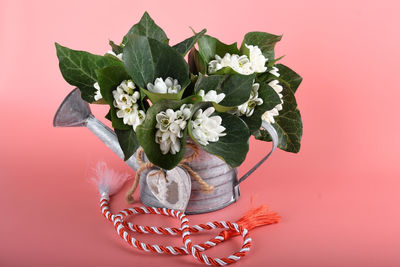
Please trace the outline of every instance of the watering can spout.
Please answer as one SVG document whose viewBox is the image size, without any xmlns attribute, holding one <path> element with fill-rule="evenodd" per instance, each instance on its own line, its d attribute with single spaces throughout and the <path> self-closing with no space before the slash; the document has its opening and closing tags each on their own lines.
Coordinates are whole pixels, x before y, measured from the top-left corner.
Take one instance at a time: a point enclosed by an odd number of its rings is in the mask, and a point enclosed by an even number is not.
<svg viewBox="0 0 400 267">
<path fill-rule="evenodd" d="M 124 155 L 117 138 L 116 134 L 111 129 L 95 118 L 92 114 L 88 103 L 81 98 L 81 94 L 78 88 L 76 88 L 66 97 L 56 112 L 53 122 L 53 127 L 87 127 L 92 132 L 115 153 L 121 158 L 124 159 Z M 125 162 L 135 171 L 138 169 L 138 165 L 135 154 Z"/>
<path fill-rule="evenodd" d="M 91 111 L 88 103 L 84 101 L 81 97 L 80 91 L 77 87 L 66 97 L 58 109 L 55 115 L 53 122 L 53 127 L 81 127 L 86 126 L 87 119 L 91 116 Z"/>
</svg>

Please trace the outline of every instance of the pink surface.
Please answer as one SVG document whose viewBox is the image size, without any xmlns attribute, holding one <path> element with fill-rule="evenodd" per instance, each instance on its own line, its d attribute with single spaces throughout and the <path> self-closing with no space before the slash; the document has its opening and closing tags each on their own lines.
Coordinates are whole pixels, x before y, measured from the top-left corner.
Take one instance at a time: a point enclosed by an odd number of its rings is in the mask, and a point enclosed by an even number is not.
<svg viewBox="0 0 400 267">
<path fill-rule="evenodd" d="M 278 152 L 242 185 L 242 197 L 238 203 L 223 210 L 209 214 L 190 217 L 192 223 L 223 219 L 236 220 L 249 208 L 252 197 L 255 205 L 265 203 L 284 217 L 281 223 L 251 231 L 254 246 L 249 254 L 235 266 L 400 266 L 400 194 L 399 133 L 400 129 L 398 104 L 400 96 L 398 77 L 400 37 L 398 11 L 400 7 L 397 1 L 247 1 L 199 1 L 195 4 L 183 1 L 28 1 L 2 0 L 0 4 L 0 111 L 2 122 L 0 145 L 0 199 L 2 214 L 0 221 L 0 266 L 155 266 L 161 263 L 165 266 L 201 266 L 189 256 L 179 257 L 153 255 L 131 250 L 116 234 L 111 225 L 99 213 L 97 191 L 87 181 L 96 162 L 101 159 L 120 171 L 129 171 L 123 163 L 87 130 L 82 128 L 52 129 L 52 117 L 63 98 L 72 88 L 63 79 L 59 71 L 54 45 L 55 41 L 72 48 L 86 50 L 99 54 L 108 50 L 108 38 L 118 41 L 132 24 L 136 23 L 145 10 L 164 28 L 173 44 L 191 35 L 188 25 L 196 29 L 207 28 L 209 33 L 226 42 L 240 41 L 246 32 L 256 30 L 285 34 L 277 49 L 277 55 L 288 55 L 281 61 L 292 67 L 305 78 L 297 94 L 305 126 L 302 151 L 297 155 Z M 248 158 L 241 168 L 241 174 L 263 155 L 270 145 L 252 141 Z M 240 248 L 241 239 L 237 238 L 210 252 L 213 256 L 223 256 Z M 155 225 L 178 225 L 174 220 L 140 215 L 134 222 Z M 142 240 L 165 244 L 180 244 L 180 238 L 162 240 L 156 237 L 138 236 Z M 127 207 L 121 195 L 116 196 L 115 209 Z M 103 116 L 107 110 L 95 107 L 95 115 Z M 210 235 L 200 237 L 203 241 Z"/>
</svg>

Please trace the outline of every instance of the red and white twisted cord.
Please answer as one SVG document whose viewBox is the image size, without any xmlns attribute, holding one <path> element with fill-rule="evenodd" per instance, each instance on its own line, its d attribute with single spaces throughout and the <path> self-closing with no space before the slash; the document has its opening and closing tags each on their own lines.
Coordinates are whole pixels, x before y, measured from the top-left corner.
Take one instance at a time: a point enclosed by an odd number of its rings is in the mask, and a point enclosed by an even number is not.
<svg viewBox="0 0 400 267">
<path fill-rule="evenodd" d="M 160 253 L 164 253 L 172 255 L 185 255 L 190 254 L 199 261 L 208 265 L 221 266 L 234 263 L 241 259 L 250 250 L 251 242 L 249 235 L 248 230 L 235 223 L 224 221 L 217 221 L 199 225 L 189 226 L 189 220 L 183 212 L 164 208 L 144 207 L 136 207 L 125 209 L 116 214 L 111 213 L 109 206 L 109 194 L 103 193 L 100 199 L 100 206 L 102 214 L 110 221 L 112 222 L 119 236 L 125 240 L 131 246 L 143 251 Z M 200 231 L 216 229 L 219 228 L 234 231 L 240 234 L 243 238 L 242 249 L 225 258 L 213 258 L 206 255 L 202 252 L 217 245 L 226 240 L 226 231 L 221 233 L 215 237 L 201 244 L 193 244 L 190 238 L 190 233 L 196 233 Z M 141 226 L 126 222 L 125 219 L 129 216 L 137 214 L 155 214 L 167 216 L 179 219 L 181 223 L 181 228 L 169 228 L 149 226 Z M 130 235 L 129 230 L 140 233 L 150 234 L 171 235 L 181 234 L 183 240 L 184 246 L 180 247 L 172 246 L 164 246 L 160 245 L 143 243 Z"/>
</svg>

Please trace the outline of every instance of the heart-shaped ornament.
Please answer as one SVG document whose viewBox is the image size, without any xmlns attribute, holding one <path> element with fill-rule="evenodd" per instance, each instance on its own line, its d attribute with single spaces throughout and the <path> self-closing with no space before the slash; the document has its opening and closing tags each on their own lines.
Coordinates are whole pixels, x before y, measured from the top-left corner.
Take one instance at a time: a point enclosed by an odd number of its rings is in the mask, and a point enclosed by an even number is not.
<svg viewBox="0 0 400 267">
<path fill-rule="evenodd" d="M 165 175 L 159 170 L 153 170 L 148 173 L 146 178 L 147 184 L 150 190 L 157 200 L 167 208 L 183 211 L 185 210 L 189 201 L 191 189 L 191 181 L 190 177 L 185 170 L 179 167 L 175 167 L 174 169 L 166 171 Z"/>
</svg>

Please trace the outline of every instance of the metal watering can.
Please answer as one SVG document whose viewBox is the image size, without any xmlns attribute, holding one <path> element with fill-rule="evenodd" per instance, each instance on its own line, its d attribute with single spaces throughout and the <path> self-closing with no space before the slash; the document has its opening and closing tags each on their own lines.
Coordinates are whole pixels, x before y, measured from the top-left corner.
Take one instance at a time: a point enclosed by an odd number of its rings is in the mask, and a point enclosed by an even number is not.
<svg viewBox="0 0 400 267">
<path fill-rule="evenodd" d="M 194 170 L 209 184 L 214 186 L 214 190 L 210 193 L 205 193 L 201 191 L 199 186 L 195 180 L 191 178 L 191 185 L 190 198 L 186 207 L 185 214 L 197 214 L 209 212 L 221 209 L 237 201 L 240 195 L 240 190 L 239 185 L 263 163 L 272 153 L 277 148 L 278 140 L 278 136 L 275 130 L 270 124 L 263 121 L 262 126 L 271 135 L 273 144 L 272 150 L 251 169 L 239 179 L 237 169 L 229 167 L 224 161 L 215 156 L 208 153 L 201 149 L 198 158 L 189 163 L 190 167 Z M 92 132 L 114 152 L 123 160 L 124 157 L 115 133 L 92 115 L 89 104 L 82 99 L 79 89 L 77 87 L 66 97 L 56 112 L 53 123 L 53 127 L 86 127 Z M 144 205 L 158 207 L 164 207 L 152 193 L 146 181 L 146 175 L 144 172 L 140 178 L 140 200 Z M 124 162 L 135 171 L 139 168 L 138 162 L 136 160 L 136 155 L 134 155 Z"/>
</svg>

